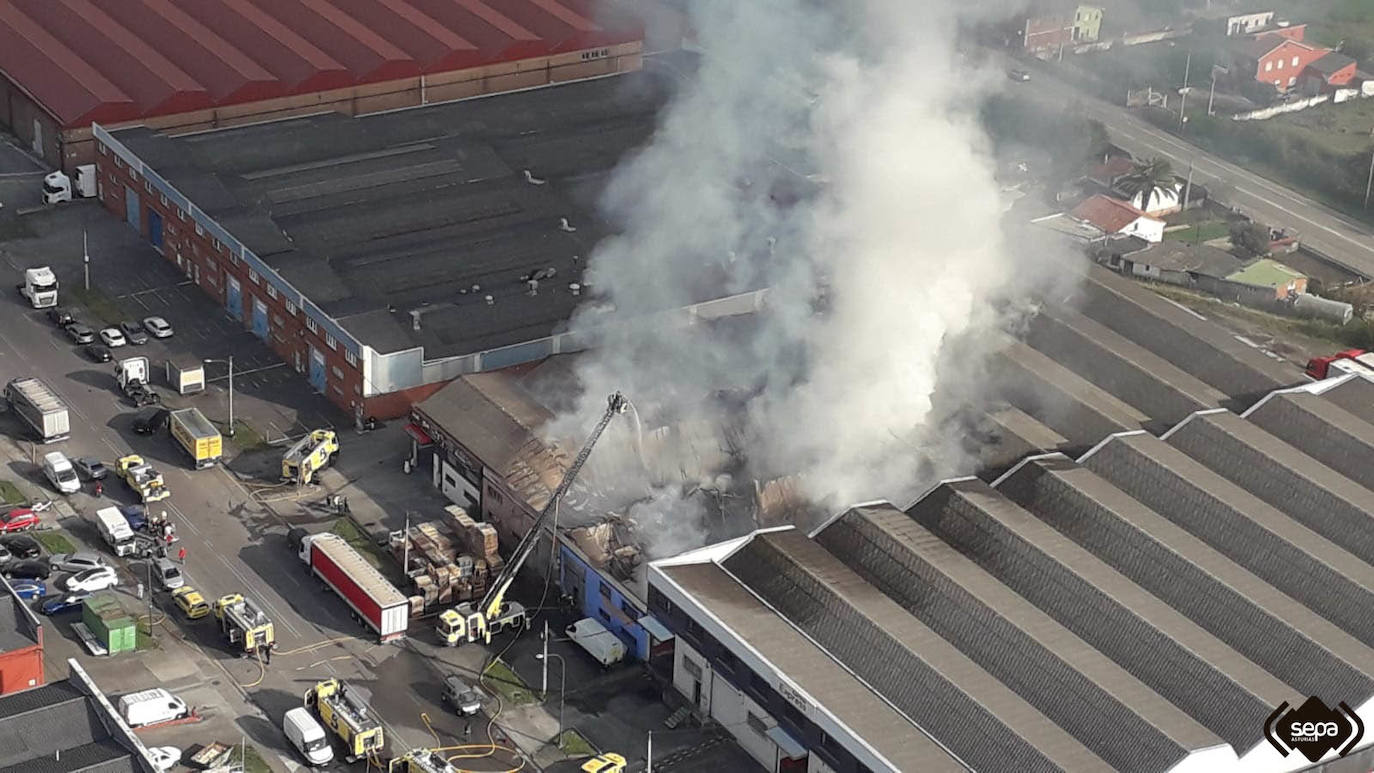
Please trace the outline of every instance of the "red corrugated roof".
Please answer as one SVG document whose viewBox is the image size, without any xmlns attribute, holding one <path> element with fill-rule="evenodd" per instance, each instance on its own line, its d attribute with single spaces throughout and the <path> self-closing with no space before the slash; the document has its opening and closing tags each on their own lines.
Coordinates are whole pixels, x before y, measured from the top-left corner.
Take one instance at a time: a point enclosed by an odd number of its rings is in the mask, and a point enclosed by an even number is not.
<svg viewBox="0 0 1374 773">
<path fill-rule="evenodd" d="M 459 69 L 641 39 L 643 29 L 620 18 L 612 25 L 582 0 L 199 0 L 0 0 L 0 70 L 31 94 L 65 126 L 84 126 L 93 121 L 114 122 Z"/>
<path fill-rule="evenodd" d="M 1099 193 L 1085 200 L 1068 213 L 1074 218 L 1090 223 L 1108 234 L 1118 233 L 1139 218 L 1155 219 L 1128 203 Z"/>
</svg>

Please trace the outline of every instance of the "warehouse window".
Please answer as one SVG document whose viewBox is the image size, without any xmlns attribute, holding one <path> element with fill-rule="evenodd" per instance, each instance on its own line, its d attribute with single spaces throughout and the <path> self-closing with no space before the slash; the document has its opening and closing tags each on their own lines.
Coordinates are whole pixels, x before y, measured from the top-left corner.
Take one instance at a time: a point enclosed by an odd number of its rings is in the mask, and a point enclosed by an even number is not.
<svg viewBox="0 0 1374 773">
<path fill-rule="evenodd" d="M 202 226 L 198 221 L 195 226 L 195 231 L 198 236 L 204 236 L 204 231 Z"/>
<path fill-rule="evenodd" d="M 357 364 L 357 359 L 350 351 L 345 351 L 344 356 L 347 363 L 351 366 L 356 367 L 358 363 Z"/>
<path fill-rule="evenodd" d="M 1273 68 L 1273 62 L 1271 61 L 1265 63 L 1265 71 L 1268 72 L 1272 70 Z"/>
<path fill-rule="evenodd" d="M 237 254 L 230 252 L 232 253 L 227 254 L 232 265 L 238 265 L 239 261 Z"/>
<path fill-rule="evenodd" d="M 1277 63 L 1277 69 L 1283 69 L 1285 64 L 1283 59 L 1279 59 Z M 1295 57 L 1295 61 L 1296 63 L 1296 59 Z"/>
<path fill-rule="evenodd" d="M 122 168 L 123 164 L 122 159 L 117 156 L 114 160 L 114 165 L 115 163 L 116 168 Z"/>
<path fill-rule="evenodd" d="M 332 388 L 335 393 L 341 396 L 342 396 L 343 392 L 343 390 L 338 386 L 336 385 L 332 387 Z"/>
<path fill-rule="evenodd" d="M 275 299 L 279 296 L 274 286 L 269 283 L 266 287 L 266 292 L 269 298 Z"/>
<path fill-rule="evenodd" d="M 248 273 L 248 277 L 251 282 L 255 284 L 261 283 L 260 282 L 259 276 L 255 270 L 249 269 Z"/>
<path fill-rule="evenodd" d="M 1299 57 L 1295 56 L 1292 59 L 1292 65 L 1293 67 L 1297 67 L 1299 63 Z"/>
<path fill-rule="evenodd" d="M 317 333 L 319 332 L 317 323 L 311 317 L 307 316 L 305 321 L 306 323 L 306 327 L 312 332 Z"/>
<path fill-rule="evenodd" d="M 354 388 L 355 394 L 361 395 L 361 389 L 360 385 L 355 385 Z"/>
<path fill-rule="evenodd" d="M 279 327 L 283 326 L 283 319 L 279 316 L 274 313 L 271 317 L 273 325 Z"/>
<path fill-rule="evenodd" d="M 100 155 L 107 155 L 109 149 L 103 144 L 98 144 L 98 151 Z"/>
<path fill-rule="evenodd" d="M 325 334 L 325 342 L 327 347 L 332 350 L 337 350 L 337 343 L 334 337 L 329 334 Z"/>
<path fill-rule="evenodd" d="M 295 304 L 289 300 L 282 299 L 286 312 L 290 315 L 294 316 L 296 311 Z"/>
<path fill-rule="evenodd" d="M 684 670 L 696 679 L 701 680 L 703 672 L 701 666 L 694 660 L 684 656 L 683 661 Z"/>
<path fill-rule="evenodd" d="M 336 366 L 331 366 L 331 371 L 336 379 L 341 380 L 345 377 L 342 370 Z"/>
<path fill-rule="evenodd" d="M 184 221 L 188 219 L 188 214 L 186 210 L 179 208 L 177 213 L 180 220 Z"/>
<path fill-rule="evenodd" d="M 164 206 L 168 205 L 168 200 L 165 194 L 159 194 L 160 203 Z"/>
</svg>

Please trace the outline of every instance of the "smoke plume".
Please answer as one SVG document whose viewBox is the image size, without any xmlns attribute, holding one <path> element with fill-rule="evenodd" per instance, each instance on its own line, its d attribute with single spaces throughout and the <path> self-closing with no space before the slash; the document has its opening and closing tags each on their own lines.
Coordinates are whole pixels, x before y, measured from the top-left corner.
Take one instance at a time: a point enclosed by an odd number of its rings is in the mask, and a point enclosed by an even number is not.
<svg viewBox="0 0 1374 773">
<path fill-rule="evenodd" d="M 700 58 L 653 58 L 644 66 L 673 78 L 677 88 L 651 143 L 621 165 L 604 195 L 604 211 L 617 230 L 589 259 L 587 281 L 596 298 L 579 311 L 572 325 L 596 341 L 576 366 L 583 398 L 550 429 L 553 436 L 578 437 L 603 410 L 605 395 L 621 389 L 637 407 L 641 427 L 617 422 L 593 457 L 594 479 L 640 523 L 654 554 L 699 544 L 720 501 L 747 481 L 795 474 L 804 495 L 824 508 L 880 497 L 901 503 L 943 475 L 972 472 L 977 463 L 952 417 L 976 409 L 986 390 L 979 361 L 996 342 L 1017 296 L 1017 270 L 999 226 L 1002 207 L 988 143 L 976 116 L 981 96 L 1005 78 L 969 63 L 956 49 L 959 27 L 981 3 L 898 0 L 695 0 L 688 6 Z M 644 315 L 762 288 L 769 290 L 761 313 L 715 321 L 645 323 Z"/>
</svg>

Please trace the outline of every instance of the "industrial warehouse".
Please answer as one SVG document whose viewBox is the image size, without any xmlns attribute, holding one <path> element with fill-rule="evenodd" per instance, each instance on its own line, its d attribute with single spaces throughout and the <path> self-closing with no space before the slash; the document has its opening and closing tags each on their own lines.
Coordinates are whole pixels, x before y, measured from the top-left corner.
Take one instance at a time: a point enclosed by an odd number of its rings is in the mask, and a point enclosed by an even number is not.
<svg viewBox="0 0 1374 773">
<path fill-rule="evenodd" d="M 171 132 L 192 132 L 324 112 L 358 115 L 639 69 L 643 34 L 642 23 L 612 6 L 588 0 L 448 3 L 441 0 L 277 3 L 212 0 L 190 3 L 75 4 L 5 0 L 0 13 L 0 122 L 49 164 L 68 170 L 94 160 L 93 122 L 107 127 L 141 125 Z"/>
</svg>

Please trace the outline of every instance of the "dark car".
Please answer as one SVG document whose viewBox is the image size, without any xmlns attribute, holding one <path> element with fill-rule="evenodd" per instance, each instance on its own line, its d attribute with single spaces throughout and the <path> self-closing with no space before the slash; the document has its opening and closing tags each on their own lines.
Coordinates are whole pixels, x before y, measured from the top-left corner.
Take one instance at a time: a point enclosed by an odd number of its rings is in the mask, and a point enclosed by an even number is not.
<svg viewBox="0 0 1374 773">
<path fill-rule="evenodd" d="M 51 568 L 46 561 L 38 560 L 29 560 L 25 561 L 15 561 L 3 567 L 3 573 L 6 577 L 24 579 L 45 580 L 49 578 L 52 572 Z"/>
<path fill-rule="evenodd" d="M 99 363 L 110 362 L 112 359 L 112 354 L 108 347 L 101 344 L 88 344 L 84 350 L 87 356 L 93 361 Z"/>
<path fill-rule="evenodd" d="M 120 507 L 121 513 L 131 529 L 137 532 L 141 532 L 145 530 L 147 526 L 146 510 L 142 505 L 134 504 Z"/>
<path fill-rule="evenodd" d="M 94 330 L 88 326 L 79 322 L 73 321 L 64 326 L 64 329 L 73 342 L 77 344 L 92 344 L 95 340 L 96 334 Z"/>
<path fill-rule="evenodd" d="M 49 309 L 46 314 L 49 320 L 58 326 L 63 327 L 75 321 L 74 317 L 68 310 L 60 306 Z"/>
<path fill-rule="evenodd" d="M 119 327 L 129 342 L 136 345 L 147 344 L 150 338 L 139 321 L 125 321 L 120 323 Z"/>
<path fill-rule="evenodd" d="M 43 601 L 41 605 L 42 613 L 49 616 L 73 610 L 80 609 L 82 604 L 91 594 L 87 593 L 73 593 L 63 596 L 54 596 Z"/>
<path fill-rule="evenodd" d="M 481 697 L 474 688 L 457 675 L 450 674 L 444 677 L 442 698 L 443 702 L 450 706 L 454 711 L 463 716 L 473 716 L 480 712 L 482 707 Z"/>
<path fill-rule="evenodd" d="M 35 538 L 24 534 L 0 535 L 0 543 L 17 559 L 31 559 L 36 558 L 42 554 L 41 546 Z"/>
<path fill-rule="evenodd" d="M 1031 80 L 1031 76 L 1028 71 L 1019 69 L 1012 69 L 1007 72 L 1008 77 L 1012 80 L 1018 82 L 1027 82 Z"/>
<path fill-rule="evenodd" d="M 78 474 L 88 480 L 100 480 L 105 478 L 108 474 L 108 470 L 99 459 L 92 457 L 79 457 L 73 460 L 73 464 Z"/>
<path fill-rule="evenodd" d="M 140 412 L 134 420 L 133 429 L 137 434 L 150 435 L 160 432 L 167 427 L 170 412 L 164 408 L 152 408 Z"/>
</svg>

